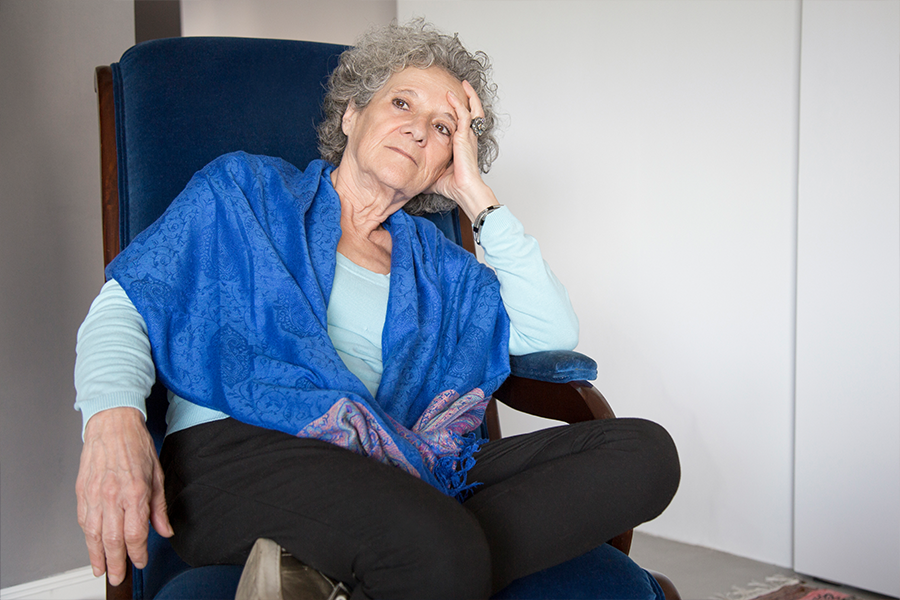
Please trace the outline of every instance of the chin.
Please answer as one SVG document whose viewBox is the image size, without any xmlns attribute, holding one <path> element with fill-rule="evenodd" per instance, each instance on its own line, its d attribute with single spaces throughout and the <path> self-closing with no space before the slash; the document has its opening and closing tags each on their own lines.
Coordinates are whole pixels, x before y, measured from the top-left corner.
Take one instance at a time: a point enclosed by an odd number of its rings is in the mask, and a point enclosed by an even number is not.
<svg viewBox="0 0 900 600">
<path fill-rule="evenodd" d="M 378 174 L 378 178 L 382 185 L 386 187 L 397 191 L 410 198 L 417 195 L 423 184 L 419 179 L 419 174 L 415 166 L 406 167 L 406 165 L 390 165 L 382 168 Z"/>
</svg>

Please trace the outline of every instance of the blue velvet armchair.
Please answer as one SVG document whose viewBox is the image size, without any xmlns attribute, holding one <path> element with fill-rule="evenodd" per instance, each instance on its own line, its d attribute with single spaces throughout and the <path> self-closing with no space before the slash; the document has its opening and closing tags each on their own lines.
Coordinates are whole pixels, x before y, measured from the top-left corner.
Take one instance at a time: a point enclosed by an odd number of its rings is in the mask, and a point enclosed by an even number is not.
<svg viewBox="0 0 900 600">
<path fill-rule="evenodd" d="M 315 126 L 319 119 L 325 82 L 345 47 L 323 43 L 235 38 L 173 38 L 142 43 L 127 51 L 117 63 L 96 68 L 96 79 L 100 116 L 104 257 L 106 263 L 160 215 L 196 171 L 221 154 L 238 150 L 280 157 L 301 167 L 318 157 Z M 615 417 L 604 397 L 587 382 L 597 377 L 595 361 L 575 352 L 552 352 L 513 358 L 512 375 L 494 397 L 521 411 L 569 422 Z M 679 598 L 665 577 L 650 575 L 627 557 L 631 542 L 631 531 L 584 556 L 513 583 L 496 598 Z M 107 598 L 233 598 L 242 567 L 225 565 L 191 568 L 180 560 L 167 541 L 151 530 L 149 566 L 142 570 L 132 569 L 130 579 L 118 587 L 107 586 Z M 474 252 L 471 228 L 465 216 L 455 211 L 431 216 L 449 238 Z M 159 448 L 165 432 L 166 391 L 157 384 L 148 400 L 148 426 Z M 501 436 L 495 404 L 491 402 L 483 429 L 493 439 Z"/>
</svg>

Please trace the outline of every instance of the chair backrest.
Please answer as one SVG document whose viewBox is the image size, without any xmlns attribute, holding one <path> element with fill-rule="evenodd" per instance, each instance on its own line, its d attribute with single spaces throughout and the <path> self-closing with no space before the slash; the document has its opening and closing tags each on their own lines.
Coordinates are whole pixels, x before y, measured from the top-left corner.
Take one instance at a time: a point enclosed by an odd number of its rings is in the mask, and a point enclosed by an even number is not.
<svg viewBox="0 0 900 600">
<path fill-rule="evenodd" d="M 139 44 L 127 51 L 111 68 L 114 103 L 118 198 L 118 251 L 159 216 L 195 172 L 220 155 L 237 150 L 279 157 L 301 168 L 318 157 L 316 127 L 322 116 L 321 108 L 327 79 L 346 46 L 312 42 L 262 39 L 256 38 L 166 38 Z M 444 214 L 433 219 L 456 243 L 461 243 L 456 215 Z"/>
<path fill-rule="evenodd" d="M 237 150 L 280 157 L 302 168 L 318 156 L 315 128 L 320 119 L 326 80 L 345 46 L 307 42 L 237 38 L 171 38 L 142 43 L 128 50 L 117 63 L 111 65 L 115 98 L 115 117 L 119 202 L 119 243 L 121 248 L 160 215 L 196 171 L 221 154 Z"/>
</svg>

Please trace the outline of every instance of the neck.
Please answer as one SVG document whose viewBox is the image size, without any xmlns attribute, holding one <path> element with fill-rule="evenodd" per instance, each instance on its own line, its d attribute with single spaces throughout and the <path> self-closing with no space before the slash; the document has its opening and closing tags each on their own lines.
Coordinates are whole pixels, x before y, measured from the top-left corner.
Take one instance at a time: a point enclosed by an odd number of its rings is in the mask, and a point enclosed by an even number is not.
<svg viewBox="0 0 900 600">
<path fill-rule="evenodd" d="M 405 202 L 385 194 L 373 193 L 371 189 L 358 184 L 354 179 L 343 174 L 338 166 L 331 174 L 331 181 L 340 201 L 341 211 L 340 223 L 341 227 L 341 235 L 338 245 L 338 251 L 353 262 L 374 272 L 383 273 L 390 273 L 390 259 L 392 244 L 390 234 L 384 229 L 383 224 L 391 215 L 402 207 Z"/>
<path fill-rule="evenodd" d="M 379 186 L 372 185 L 361 179 L 353 176 L 351 169 L 343 169 L 339 165 L 331 172 L 331 180 L 340 200 L 342 215 L 342 226 L 348 225 L 359 233 L 370 233 L 380 228 L 382 224 L 392 214 L 401 208 L 409 198 L 400 197 L 395 190 L 389 190 Z"/>
</svg>

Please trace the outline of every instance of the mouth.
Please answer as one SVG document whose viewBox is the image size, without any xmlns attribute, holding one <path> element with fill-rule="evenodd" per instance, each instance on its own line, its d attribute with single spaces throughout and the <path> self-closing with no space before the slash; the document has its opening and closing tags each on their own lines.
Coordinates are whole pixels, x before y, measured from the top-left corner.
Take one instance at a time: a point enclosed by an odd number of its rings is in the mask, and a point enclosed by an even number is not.
<svg viewBox="0 0 900 600">
<path fill-rule="evenodd" d="M 392 150 L 401 155 L 412 161 L 414 165 L 418 166 L 418 164 L 414 157 L 408 153 L 400 149 L 400 148 L 388 146 L 388 149 Z"/>
</svg>

